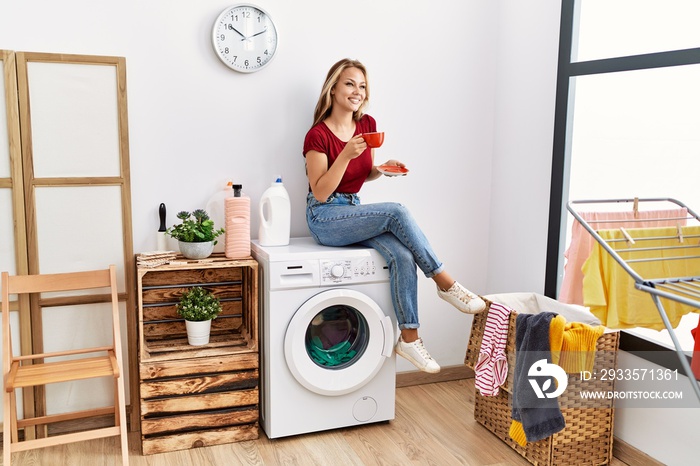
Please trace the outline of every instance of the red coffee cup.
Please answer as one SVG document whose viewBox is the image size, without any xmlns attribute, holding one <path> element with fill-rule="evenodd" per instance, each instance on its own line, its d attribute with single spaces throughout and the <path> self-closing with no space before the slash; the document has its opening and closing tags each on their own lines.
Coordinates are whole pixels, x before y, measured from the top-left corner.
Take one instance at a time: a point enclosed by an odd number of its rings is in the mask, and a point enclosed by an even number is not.
<svg viewBox="0 0 700 466">
<path fill-rule="evenodd" d="M 380 147 L 383 143 L 384 139 L 384 132 L 372 132 L 368 133 L 364 133 L 361 135 L 362 137 L 370 148 L 376 148 Z"/>
</svg>

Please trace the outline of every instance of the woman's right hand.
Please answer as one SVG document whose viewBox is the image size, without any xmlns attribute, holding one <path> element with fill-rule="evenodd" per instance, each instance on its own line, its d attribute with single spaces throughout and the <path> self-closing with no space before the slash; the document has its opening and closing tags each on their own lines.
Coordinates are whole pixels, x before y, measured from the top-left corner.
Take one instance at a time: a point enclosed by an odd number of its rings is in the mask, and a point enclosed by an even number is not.
<svg viewBox="0 0 700 466">
<path fill-rule="evenodd" d="M 348 141 L 343 149 L 339 155 L 339 157 L 345 157 L 349 160 L 355 159 L 361 155 L 366 149 L 367 145 L 361 134 L 356 136 L 355 136 Z"/>
</svg>

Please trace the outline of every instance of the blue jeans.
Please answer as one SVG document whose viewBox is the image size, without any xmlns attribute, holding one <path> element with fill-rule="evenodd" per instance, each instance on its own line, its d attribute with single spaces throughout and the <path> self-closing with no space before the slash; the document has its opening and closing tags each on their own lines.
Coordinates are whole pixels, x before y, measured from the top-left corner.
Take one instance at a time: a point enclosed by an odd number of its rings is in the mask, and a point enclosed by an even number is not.
<svg viewBox="0 0 700 466">
<path fill-rule="evenodd" d="M 443 271 L 443 264 L 438 260 L 427 239 L 405 206 L 397 203 L 380 203 L 361 205 L 359 197 L 355 194 L 335 193 L 325 202 L 318 201 L 309 192 L 306 209 L 307 221 L 312 236 L 319 244 L 329 246 L 344 246 L 355 244 L 371 247 L 379 252 L 385 259 L 389 267 L 392 300 L 400 329 L 415 329 L 419 327 L 417 304 L 417 266 L 429 279 Z"/>
</svg>

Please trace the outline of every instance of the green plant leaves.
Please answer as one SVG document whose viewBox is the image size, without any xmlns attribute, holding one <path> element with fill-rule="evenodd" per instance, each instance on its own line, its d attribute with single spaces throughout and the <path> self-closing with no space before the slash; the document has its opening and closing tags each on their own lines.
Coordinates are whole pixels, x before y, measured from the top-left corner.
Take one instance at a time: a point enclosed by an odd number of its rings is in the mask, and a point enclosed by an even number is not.
<svg viewBox="0 0 700 466">
<path fill-rule="evenodd" d="M 198 209 L 193 212 L 182 211 L 177 214 L 177 218 L 183 222 L 166 230 L 166 233 L 177 240 L 187 242 L 204 242 L 213 241 L 225 231 L 223 228 L 215 229 L 214 221 L 210 219 L 206 211 L 202 209 Z"/>
<path fill-rule="evenodd" d="M 218 298 L 207 290 L 201 287 L 193 287 L 183 294 L 177 307 L 177 313 L 186 320 L 193 321 L 202 321 L 215 319 L 222 310 L 221 304 Z"/>
</svg>

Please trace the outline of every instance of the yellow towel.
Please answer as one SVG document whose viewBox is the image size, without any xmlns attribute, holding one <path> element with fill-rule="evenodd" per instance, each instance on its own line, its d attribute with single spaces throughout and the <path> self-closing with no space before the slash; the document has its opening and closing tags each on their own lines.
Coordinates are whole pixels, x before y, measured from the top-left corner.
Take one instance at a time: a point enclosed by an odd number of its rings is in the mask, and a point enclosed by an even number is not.
<svg viewBox="0 0 700 466">
<path fill-rule="evenodd" d="M 566 324 L 563 335 L 562 353 L 558 364 L 568 373 L 578 373 L 582 371 L 592 371 L 594 366 L 597 341 L 606 328 L 600 325 L 594 327 L 584 323 L 576 322 Z"/>
<path fill-rule="evenodd" d="M 521 422 L 514 420 L 513 419 L 509 431 L 509 435 L 511 439 L 512 439 L 521 446 L 524 447 L 527 445 L 527 441 L 525 433 Z"/>
<path fill-rule="evenodd" d="M 557 315 L 550 321 L 550 347 L 552 362 L 554 364 L 559 364 L 560 356 L 564 339 L 564 334 L 567 323 L 565 318 L 561 315 Z"/>
<path fill-rule="evenodd" d="M 552 363 L 560 366 L 568 373 L 578 373 L 582 371 L 592 371 L 595 360 L 595 352 L 598 340 L 605 330 L 604 326 L 592 326 L 579 322 L 567 322 L 563 316 L 558 315 L 550 322 L 550 343 L 552 358 Z"/>
</svg>

